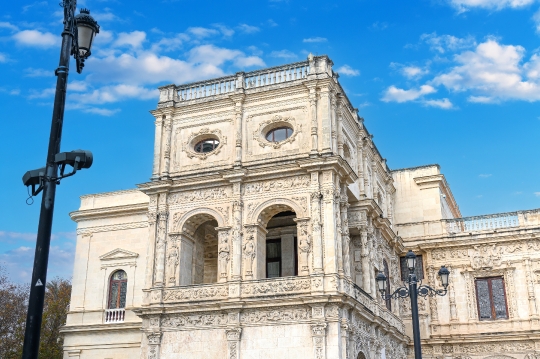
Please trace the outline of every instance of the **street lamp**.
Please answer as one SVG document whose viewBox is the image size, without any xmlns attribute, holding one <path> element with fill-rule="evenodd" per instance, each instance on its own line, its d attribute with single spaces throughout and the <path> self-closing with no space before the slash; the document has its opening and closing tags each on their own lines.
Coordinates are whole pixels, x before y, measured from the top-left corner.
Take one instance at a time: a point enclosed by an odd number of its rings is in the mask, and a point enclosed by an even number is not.
<svg viewBox="0 0 540 359">
<path fill-rule="evenodd" d="M 90 151 L 78 150 L 60 153 L 60 146 L 64 115 L 66 92 L 69 68 L 70 56 L 73 55 L 76 61 L 76 70 L 80 74 L 84 66 L 84 62 L 91 54 L 91 48 L 94 36 L 99 32 L 99 26 L 87 9 L 81 9 L 79 14 L 75 17 L 76 5 L 76 0 L 63 0 L 60 5 L 64 8 L 64 25 L 60 55 L 59 65 L 55 72 L 57 80 L 48 150 L 45 167 L 39 169 L 26 172 L 23 178 L 24 185 L 32 187 L 32 197 L 43 191 L 42 198 L 29 300 L 22 359 L 37 359 L 38 357 L 48 261 L 55 198 L 56 186 L 64 178 L 75 174 L 77 170 L 90 167 L 94 158 Z M 65 165 L 73 166 L 73 170 L 69 174 L 64 174 Z"/>
<path fill-rule="evenodd" d="M 412 314 L 413 336 L 415 359 L 422 359 L 419 327 L 418 304 L 418 296 L 424 297 L 437 295 L 442 296 L 446 295 L 449 282 L 449 270 L 444 266 L 441 267 L 438 273 L 444 289 L 435 289 L 426 285 L 417 286 L 418 282 L 415 271 L 417 257 L 410 249 L 405 257 L 409 273 L 407 280 L 404 284 L 408 284 L 408 288 L 405 286 L 397 288 L 392 294 L 386 294 L 386 284 L 387 278 L 381 271 L 377 274 L 376 278 L 377 285 L 383 299 L 386 300 L 410 297 Z"/>
</svg>

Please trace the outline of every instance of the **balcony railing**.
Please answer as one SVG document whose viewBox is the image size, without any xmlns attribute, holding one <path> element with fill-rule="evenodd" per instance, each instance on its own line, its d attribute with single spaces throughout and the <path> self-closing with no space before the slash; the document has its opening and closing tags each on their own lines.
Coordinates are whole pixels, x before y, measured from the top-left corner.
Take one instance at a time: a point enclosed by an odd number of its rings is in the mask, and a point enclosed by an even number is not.
<svg viewBox="0 0 540 359">
<path fill-rule="evenodd" d="M 516 212 L 502 213 L 490 215 L 467 217 L 449 220 L 446 221 L 447 227 L 447 231 L 450 233 L 456 233 L 478 231 L 499 229 L 502 228 L 518 227 L 520 225 L 517 211 Z"/>
<path fill-rule="evenodd" d="M 105 323 L 115 323 L 124 322 L 125 316 L 125 309 L 123 308 L 119 308 L 117 309 L 106 309 L 105 314 Z"/>
<path fill-rule="evenodd" d="M 171 85 L 160 87 L 160 97 L 159 102 L 173 101 L 182 102 L 235 92 L 237 88 L 243 88 L 248 89 L 273 85 L 307 78 L 310 68 L 308 61 L 303 61 L 290 64 L 243 73 L 243 71 L 235 75 L 203 81 L 191 83 L 179 86 Z"/>
</svg>

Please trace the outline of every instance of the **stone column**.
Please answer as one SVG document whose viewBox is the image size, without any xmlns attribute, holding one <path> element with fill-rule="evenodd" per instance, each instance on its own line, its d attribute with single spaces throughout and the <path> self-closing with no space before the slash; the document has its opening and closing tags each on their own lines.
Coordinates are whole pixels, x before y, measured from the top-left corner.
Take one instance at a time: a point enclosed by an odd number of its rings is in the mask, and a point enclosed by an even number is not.
<svg viewBox="0 0 540 359">
<path fill-rule="evenodd" d="M 311 324 L 313 344 L 314 355 L 314 359 L 326 359 L 326 330 L 327 324 L 323 322 L 321 323 Z"/>
<path fill-rule="evenodd" d="M 155 260 L 154 281 L 154 286 L 165 286 L 165 257 L 167 237 L 167 220 L 168 214 L 167 210 L 163 208 L 159 210 L 158 217 Z M 164 195 L 161 193 L 160 197 Z"/>
<path fill-rule="evenodd" d="M 349 359 L 350 357 L 350 340 L 351 342 L 350 335 L 351 328 L 350 326 L 347 319 L 342 319 L 340 324 L 341 344 L 341 358 L 345 359 Z"/>
<path fill-rule="evenodd" d="M 365 186 L 364 179 L 366 175 L 364 168 L 363 145 L 363 139 L 359 138 L 358 137 L 357 146 L 357 150 L 358 172 L 358 176 L 359 190 L 361 197 L 365 195 Z"/>
<path fill-rule="evenodd" d="M 531 265 L 531 259 L 527 257 L 524 260 L 526 277 L 527 285 L 527 289 L 529 304 L 529 311 L 531 316 L 538 320 L 538 313 L 535 295 L 534 288 L 534 281 L 532 276 Z"/>
<path fill-rule="evenodd" d="M 458 321 L 457 310 L 456 302 L 455 297 L 455 288 L 454 288 L 456 284 L 454 278 L 457 278 L 457 273 L 455 268 L 448 268 L 450 272 L 448 291 L 449 292 L 450 314 L 450 320 L 453 322 Z"/>
<path fill-rule="evenodd" d="M 337 128 L 338 130 L 337 119 L 337 104 L 336 95 L 330 92 L 329 96 L 331 125 L 331 136 L 332 138 L 331 142 L 332 152 L 334 153 L 338 153 L 338 135 Z"/>
<path fill-rule="evenodd" d="M 311 143 L 312 141 L 311 151 L 310 155 L 315 156 L 318 154 L 318 129 L 317 106 L 317 102 L 316 81 L 307 85 L 309 92 L 308 98 L 310 106 L 310 110 L 309 115 L 310 113 L 311 131 Z"/>
<path fill-rule="evenodd" d="M 218 282 L 226 282 L 228 278 L 228 270 L 229 265 L 231 248 L 230 238 L 230 231 L 231 227 L 217 227 L 216 229 L 218 232 Z"/>
<path fill-rule="evenodd" d="M 243 204 L 241 200 L 237 200 L 233 202 L 233 213 L 232 242 L 231 271 L 231 280 L 241 280 L 242 247 L 242 212 Z"/>
<path fill-rule="evenodd" d="M 163 162 L 164 160 L 162 171 L 162 177 L 169 177 L 170 165 L 171 143 L 172 121 L 171 114 L 164 120 L 164 132 L 163 137 L 164 135 L 163 152 Z"/>
<path fill-rule="evenodd" d="M 242 124 L 243 116 L 243 102 L 245 97 L 244 93 L 237 94 L 231 97 L 235 102 L 235 155 L 234 166 L 241 166 L 242 156 L 243 128 Z M 238 79 L 243 85 L 243 72 L 242 75 L 242 79 Z M 243 91 L 243 88 L 239 90 Z"/>
<path fill-rule="evenodd" d="M 160 348 L 162 333 L 160 332 L 153 332 L 149 333 L 146 333 L 148 344 L 148 350 L 147 359 L 159 359 L 160 355 Z"/>
<path fill-rule="evenodd" d="M 321 89 L 320 95 L 320 99 L 318 102 L 321 117 L 320 122 L 322 126 L 322 152 L 326 154 L 330 153 L 332 150 L 332 138 L 331 136 L 332 126 L 330 96 L 329 88 L 326 87 Z"/>
<path fill-rule="evenodd" d="M 298 259 L 298 275 L 301 276 L 309 275 L 310 272 L 309 267 L 309 254 L 311 251 L 311 237 L 308 233 L 308 224 L 309 218 L 295 218 L 294 220 L 297 224 L 297 241 L 298 249 L 297 247 Z"/>
<path fill-rule="evenodd" d="M 323 204 L 324 248 L 324 273 L 338 273 L 339 261 L 341 258 L 341 254 L 337 249 L 337 238 L 339 237 L 341 243 L 341 234 L 337 232 L 339 228 L 336 224 L 342 222 L 337 209 L 336 203 L 339 203 L 339 189 L 335 188 L 334 183 L 334 178 L 335 174 L 331 171 L 325 171 L 323 174 Z M 339 246 L 339 250 L 341 250 L 341 246 Z"/>
<path fill-rule="evenodd" d="M 161 118 L 157 118 L 155 122 L 155 133 L 154 152 L 153 171 L 152 175 L 152 179 L 155 180 L 159 178 L 160 167 L 161 161 L 161 146 L 162 126 L 163 123 Z"/>
<path fill-rule="evenodd" d="M 244 225 L 245 229 L 244 241 L 242 246 L 243 260 L 242 268 L 244 269 L 244 280 L 258 279 L 266 278 L 266 237 L 267 231 L 259 224 Z"/>
<path fill-rule="evenodd" d="M 429 299 L 429 303 L 431 316 L 431 323 L 434 324 L 438 324 L 438 319 L 437 298 L 435 297 L 431 297 L 430 295 Z M 431 265 L 428 268 L 428 276 L 430 285 L 434 288 L 438 287 L 436 282 L 435 273 L 435 267 Z"/>
<path fill-rule="evenodd" d="M 340 209 L 341 209 L 340 203 L 341 197 L 339 187 L 334 190 L 334 210 L 335 216 L 336 234 L 334 239 L 336 248 L 337 260 L 337 267 L 339 275 L 343 275 L 344 271 L 343 254 L 343 231 L 341 213 Z"/>
<path fill-rule="evenodd" d="M 362 267 L 362 273 L 363 277 L 362 280 L 363 288 L 367 293 L 371 293 L 371 278 L 372 274 L 370 262 L 370 245 L 368 235 L 368 227 L 360 227 L 361 239 L 361 245 Z"/>
<path fill-rule="evenodd" d="M 340 156 L 344 158 L 344 153 L 343 148 L 344 144 L 343 133 L 343 112 L 342 95 L 336 95 L 337 99 L 336 101 L 337 123 L 337 150 Z"/>
<path fill-rule="evenodd" d="M 348 219 L 347 214 L 349 205 L 345 190 L 346 190 L 346 185 L 344 185 L 340 204 L 341 224 L 341 239 L 343 251 L 343 265 L 344 273 L 346 277 L 350 278 L 351 276 L 350 243 L 350 236 Z"/>
<path fill-rule="evenodd" d="M 241 336 L 242 328 L 238 327 L 239 328 L 230 328 L 225 330 L 228 343 L 228 348 L 227 359 L 240 359 L 240 340 Z"/>
<path fill-rule="evenodd" d="M 179 263 L 179 234 L 170 234 L 167 243 L 166 276 L 167 286 L 177 286 L 177 270 Z"/>
<path fill-rule="evenodd" d="M 193 237 L 185 232 L 180 233 L 179 250 L 180 265 L 179 274 L 179 285 L 191 285 L 193 282 L 193 256 L 195 241 Z"/>
<path fill-rule="evenodd" d="M 323 273 L 323 251 L 322 246 L 321 219 L 321 193 L 317 191 L 311 194 L 311 221 L 312 225 L 313 247 L 313 269 L 314 273 Z"/>
</svg>

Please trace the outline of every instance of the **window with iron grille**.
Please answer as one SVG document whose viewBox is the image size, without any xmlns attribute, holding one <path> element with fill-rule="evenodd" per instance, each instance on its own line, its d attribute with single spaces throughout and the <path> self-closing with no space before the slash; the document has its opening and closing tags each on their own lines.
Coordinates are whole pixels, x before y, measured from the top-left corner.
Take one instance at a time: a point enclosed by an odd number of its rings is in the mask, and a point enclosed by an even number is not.
<svg viewBox="0 0 540 359">
<path fill-rule="evenodd" d="M 479 278 L 475 279 L 476 292 L 478 312 L 480 320 L 487 320 L 508 319 L 508 311 L 506 299 L 504 280 L 502 277 L 493 277 L 489 278 Z"/>
</svg>

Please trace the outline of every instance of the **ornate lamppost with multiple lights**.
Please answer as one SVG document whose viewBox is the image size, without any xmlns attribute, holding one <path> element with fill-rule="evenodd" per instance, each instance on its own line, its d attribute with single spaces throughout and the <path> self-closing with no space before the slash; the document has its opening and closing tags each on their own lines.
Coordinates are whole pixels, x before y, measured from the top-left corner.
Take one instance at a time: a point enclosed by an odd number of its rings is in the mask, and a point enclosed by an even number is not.
<svg viewBox="0 0 540 359">
<path fill-rule="evenodd" d="M 48 150 L 45 167 L 27 172 L 23 177 L 23 183 L 32 190 L 32 197 L 43 191 L 42 198 L 31 286 L 26 324 L 22 359 L 37 359 L 38 357 L 43 309 L 53 216 L 56 186 L 64 178 L 75 174 L 77 170 L 90 167 L 94 158 L 90 151 L 78 150 L 60 153 L 60 148 L 64 114 L 70 56 L 75 57 L 77 73 L 81 73 L 84 66 L 84 62 L 91 54 L 91 48 L 94 37 L 99 31 L 99 26 L 87 9 L 81 9 L 79 14 L 75 16 L 76 6 L 76 0 L 63 0 L 60 4 L 64 10 L 64 25 L 60 55 L 59 65 L 55 72 L 57 80 Z M 66 164 L 74 168 L 70 173 L 64 174 Z"/>
<path fill-rule="evenodd" d="M 387 278 L 381 271 L 376 277 L 377 285 L 383 299 L 386 300 L 410 297 L 412 315 L 413 337 L 415 355 L 415 359 L 422 359 L 421 348 L 419 325 L 418 304 L 418 296 L 424 297 L 437 295 L 442 296 L 446 295 L 449 282 L 449 270 L 444 266 L 441 267 L 438 273 L 444 289 L 435 289 L 427 285 L 423 285 L 418 280 L 415 272 L 417 257 L 410 249 L 405 257 L 409 272 L 407 280 L 403 283 L 408 286 L 399 287 L 391 294 L 386 294 L 386 284 Z"/>
</svg>

